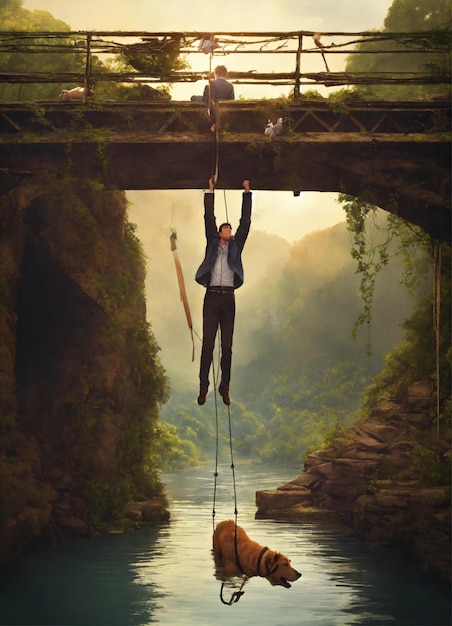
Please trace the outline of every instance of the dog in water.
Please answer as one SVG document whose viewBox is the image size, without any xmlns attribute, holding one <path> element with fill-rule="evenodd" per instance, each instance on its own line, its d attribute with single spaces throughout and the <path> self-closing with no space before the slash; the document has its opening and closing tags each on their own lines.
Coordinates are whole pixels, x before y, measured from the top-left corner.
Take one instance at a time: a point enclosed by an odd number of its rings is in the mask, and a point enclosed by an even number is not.
<svg viewBox="0 0 452 626">
<path fill-rule="evenodd" d="M 251 540 L 243 529 L 232 520 L 228 520 L 219 523 L 216 527 L 213 536 L 213 551 L 218 572 L 223 574 L 221 578 L 225 579 L 235 576 L 245 576 L 249 577 L 258 576 L 266 578 L 272 586 L 279 585 L 289 589 L 292 583 L 302 576 L 291 566 L 290 561 L 286 556 L 261 545 Z"/>
</svg>

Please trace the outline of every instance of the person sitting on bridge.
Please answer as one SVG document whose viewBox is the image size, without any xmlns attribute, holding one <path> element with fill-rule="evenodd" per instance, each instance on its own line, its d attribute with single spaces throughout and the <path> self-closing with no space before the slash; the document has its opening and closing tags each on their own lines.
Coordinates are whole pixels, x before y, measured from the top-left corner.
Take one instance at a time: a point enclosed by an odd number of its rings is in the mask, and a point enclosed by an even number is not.
<svg viewBox="0 0 452 626">
<path fill-rule="evenodd" d="M 200 382 L 200 392 L 197 400 L 199 405 L 205 404 L 209 386 L 209 374 L 218 326 L 221 332 L 221 381 L 218 390 L 225 404 L 230 405 L 229 390 L 231 371 L 232 345 L 235 315 L 235 299 L 234 290 L 243 285 L 244 275 L 241 256 L 250 228 L 251 220 L 252 198 L 248 179 L 243 181 L 242 207 L 239 227 L 233 237 L 230 223 L 222 223 L 217 231 L 214 209 L 214 195 L 215 181 L 213 177 L 209 181 L 209 190 L 204 193 L 204 210 L 205 232 L 207 241 L 205 257 L 196 273 L 195 280 L 206 288 L 203 309 L 203 336 L 199 376 Z"/>
<path fill-rule="evenodd" d="M 218 100 L 235 100 L 234 86 L 226 80 L 227 74 L 227 69 L 224 65 L 220 65 L 215 68 L 214 73 L 215 78 L 205 88 L 202 96 L 192 96 L 190 101 L 204 102 L 208 109 L 210 118 L 211 125 L 210 130 L 215 131 L 216 118 L 215 107 Z"/>
</svg>

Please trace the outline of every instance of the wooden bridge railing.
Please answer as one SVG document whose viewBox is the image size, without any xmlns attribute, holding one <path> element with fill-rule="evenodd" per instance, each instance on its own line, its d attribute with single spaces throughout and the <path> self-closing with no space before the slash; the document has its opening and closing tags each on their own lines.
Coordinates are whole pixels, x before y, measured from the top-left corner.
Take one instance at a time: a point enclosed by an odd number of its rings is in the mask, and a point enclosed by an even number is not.
<svg viewBox="0 0 452 626">
<path fill-rule="evenodd" d="M 225 33 L 216 35 L 197 32 L 165 32 L 80 31 L 58 32 L 17 32 L 1 31 L 0 36 L 0 62 L 3 55 L 20 54 L 40 54 L 50 66 L 34 72 L 5 70 L 0 68 L 0 83 L 75 83 L 87 86 L 106 81 L 120 83 L 161 83 L 194 82 L 208 79 L 209 69 L 205 58 L 200 69 L 192 69 L 206 53 L 206 42 L 211 42 L 217 64 L 224 63 L 224 58 L 250 54 L 252 61 L 258 67 L 264 56 L 277 55 L 274 65 L 279 70 L 270 72 L 261 67 L 244 71 L 230 71 L 228 76 L 234 83 L 251 84 L 291 85 L 295 97 L 299 97 L 301 85 L 322 85 L 327 86 L 384 84 L 403 85 L 450 85 L 450 31 L 392 32 L 329 32 L 317 33 L 313 31 Z M 426 67 L 435 65 L 434 60 L 440 58 L 445 61 L 443 65 L 447 70 L 362 72 L 331 71 L 329 66 L 336 55 L 341 55 L 341 64 L 345 67 L 346 56 L 355 54 L 404 55 L 424 55 Z M 54 55 L 78 55 L 77 71 L 62 72 L 55 70 L 49 59 Z M 111 71 L 98 59 L 112 59 L 120 55 L 134 69 Z M 179 60 L 179 69 L 173 70 L 175 60 Z M 190 58 L 190 71 L 186 66 Z"/>
</svg>

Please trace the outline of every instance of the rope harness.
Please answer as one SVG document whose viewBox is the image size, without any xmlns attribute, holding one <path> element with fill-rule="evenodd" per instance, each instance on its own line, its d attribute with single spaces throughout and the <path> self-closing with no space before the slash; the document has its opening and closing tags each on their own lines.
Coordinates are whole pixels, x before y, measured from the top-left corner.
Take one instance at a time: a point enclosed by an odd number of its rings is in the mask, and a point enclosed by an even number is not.
<svg viewBox="0 0 452 626">
<path fill-rule="evenodd" d="M 238 509 L 237 506 L 237 492 L 233 452 L 232 429 L 232 425 L 230 405 L 228 405 L 228 426 L 229 438 L 230 460 L 231 465 L 234 503 L 234 548 L 236 565 L 239 570 L 244 576 L 239 590 L 233 592 L 229 601 L 224 600 L 223 593 L 226 582 L 222 583 L 220 591 L 220 598 L 222 603 L 230 606 L 238 601 L 244 594 L 243 587 L 249 579 L 241 564 L 238 551 L 237 528 Z M 215 531 L 216 499 L 219 471 L 218 473 L 219 455 L 219 431 L 218 400 L 217 387 L 219 370 L 215 366 L 215 361 L 213 358 L 212 363 L 215 393 L 214 392 L 215 410 L 215 424 L 216 434 L 214 484 L 212 511 L 212 518 L 213 532 Z M 263 553 L 269 548 L 265 548 L 259 557 L 257 567 L 259 571 Z M 218 343 L 218 349 L 220 348 Z"/>
<path fill-rule="evenodd" d="M 243 588 L 246 583 L 248 579 L 244 578 L 241 585 L 239 590 L 233 592 L 229 601 L 226 601 L 223 596 L 223 593 L 224 587 L 226 583 L 224 582 L 222 583 L 220 593 L 220 598 L 222 603 L 229 606 L 239 601 L 240 599 L 244 594 Z"/>
</svg>

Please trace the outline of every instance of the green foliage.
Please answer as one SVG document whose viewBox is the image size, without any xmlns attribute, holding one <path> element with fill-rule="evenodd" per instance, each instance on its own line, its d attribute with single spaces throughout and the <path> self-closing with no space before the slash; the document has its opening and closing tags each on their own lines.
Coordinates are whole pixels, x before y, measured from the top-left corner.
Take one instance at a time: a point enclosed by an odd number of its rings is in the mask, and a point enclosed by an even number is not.
<svg viewBox="0 0 452 626">
<path fill-rule="evenodd" d="M 402 326 L 405 332 L 405 340 L 387 354 L 381 372 L 376 376 L 373 384 L 366 392 L 367 404 L 370 405 L 377 396 L 386 394 L 397 399 L 401 399 L 409 386 L 413 382 L 435 378 L 435 344 L 433 326 L 433 310 L 432 294 L 429 292 L 420 299 L 418 306 L 411 316 Z M 441 404 L 450 403 L 451 375 L 450 361 L 451 313 L 451 302 L 450 247 L 443 243 L 442 249 L 444 261 L 441 284 L 440 348 L 440 376 Z"/>
<path fill-rule="evenodd" d="M 110 335 L 121 349 L 121 359 L 126 367 L 124 374 L 109 397 L 99 401 L 92 401 L 84 407 L 78 421 L 81 469 L 85 474 L 85 486 L 84 491 L 97 520 L 107 520 L 118 516 L 127 500 L 139 498 L 151 498 L 161 491 L 159 469 L 163 464 L 162 456 L 166 440 L 166 434 L 159 425 L 159 405 L 168 399 L 168 381 L 158 356 L 159 350 L 148 323 L 142 320 L 130 321 L 126 324 L 124 320 L 120 322 L 111 322 Z M 120 418 L 121 442 L 116 458 L 111 466 L 112 481 L 101 481 L 92 473 L 90 460 L 95 451 L 96 439 L 94 435 L 98 426 L 105 419 L 111 420 L 112 407 L 121 408 L 116 420 Z M 93 398 L 104 395 L 101 389 L 97 390 L 94 379 L 91 384 Z"/>
<path fill-rule="evenodd" d="M 193 436 L 194 432 L 186 431 L 187 438 L 178 435 L 179 428 L 172 424 L 166 424 L 159 424 L 155 434 L 158 442 L 158 454 L 157 465 L 165 471 L 175 472 L 191 466 L 197 466 L 206 458 L 202 456 L 198 440 L 198 445 L 188 437 Z"/>
<path fill-rule="evenodd" d="M 367 352 L 371 354 L 370 331 L 372 320 L 372 307 L 375 291 L 376 278 L 381 271 L 388 263 L 391 256 L 399 255 L 403 260 L 402 282 L 411 294 L 415 293 L 419 285 L 420 277 L 426 271 L 421 268 L 425 263 L 426 253 L 430 244 L 430 239 L 420 228 L 410 225 L 390 212 L 383 221 L 377 207 L 363 197 L 357 198 L 340 193 L 338 200 L 344 208 L 348 230 L 351 234 L 353 246 L 351 250 L 352 257 L 356 262 L 356 272 L 360 277 L 359 291 L 363 304 L 362 310 L 354 324 L 353 335 L 356 340 L 358 330 L 362 325 L 366 326 L 368 335 Z"/>
<path fill-rule="evenodd" d="M 427 486 L 450 485 L 451 477 L 451 462 L 449 458 L 444 458 L 438 463 L 434 449 L 430 449 L 421 443 L 414 448 L 412 456 L 413 468 L 416 473 L 419 486 Z"/>
<path fill-rule="evenodd" d="M 275 355 L 271 376 L 265 369 L 266 365 L 256 362 L 251 365 L 264 383 L 260 396 L 252 398 L 250 390 L 245 396 L 244 384 L 253 389 L 250 377 L 245 375 L 245 379 L 239 389 L 247 404 L 254 407 L 254 412 L 242 410 L 236 422 L 237 440 L 236 449 L 245 455 L 267 462 L 302 462 L 309 446 L 313 444 L 319 446 L 327 432 L 340 421 L 343 426 L 350 426 L 353 421 L 352 413 L 358 406 L 362 389 L 371 381 L 371 374 L 356 364 L 326 359 L 317 359 L 294 367 L 292 374 L 286 369 L 280 370 L 279 355 Z"/>
<path fill-rule="evenodd" d="M 165 468 L 193 466 L 214 456 L 215 446 L 215 425 L 212 419 L 206 420 L 205 412 L 198 405 L 192 406 L 188 403 L 184 393 L 176 392 L 172 396 L 169 402 L 162 409 L 161 418 L 167 431 L 166 435 L 172 437 L 176 447 L 168 458 L 168 462 L 163 463 Z M 223 436 L 220 445 L 224 445 Z"/>
<path fill-rule="evenodd" d="M 451 67 L 451 23 L 450 0 L 394 0 L 385 19 L 383 32 L 408 33 L 395 40 L 360 43 L 357 47 L 357 51 L 374 51 L 374 54 L 358 54 L 350 55 L 347 61 L 346 72 L 404 72 L 408 75 L 421 72 L 435 74 L 450 75 Z M 408 100 L 423 99 L 450 94 L 450 86 L 446 85 L 361 85 L 356 88 L 366 99 L 376 98 L 387 100 Z M 432 53 L 416 52 L 420 47 L 429 49 Z M 422 37 L 422 31 L 436 31 L 432 35 L 426 34 Z"/>
<path fill-rule="evenodd" d="M 353 439 L 353 437 L 349 431 L 340 423 L 336 423 L 326 434 L 323 440 L 322 448 L 333 448 L 338 449 L 342 447 L 344 443 Z"/>
<path fill-rule="evenodd" d="M 180 49 L 180 38 L 174 37 L 160 41 L 156 39 L 151 39 L 144 43 L 134 44 L 125 47 L 119 58 L 124 59 L 126 63 L 130 65 L 141 73 L 154 75 L 159 74 L 163 77 L 167 76 L 172 70 L 177 70 L 184 69 L 188 65 L 186 61 L 179 59 Z"/>
<path fill-rule="evenodd" d="M 321 101 L 325 100 L 324 96 L 318 92 L 319 91 L 312 89 L 311 89 L 304 91 L 302 94 L 302 98 L 306 100 L 308 100 L 317 101 L 317 100 Z"/>
<path fill-rule="evenodd" d="M 58 41 L 51 42 L 47 39 L 38 37 L 27 40 L 27 47 L 22 39 L 13 39 L 8 37 L 8 43 L 11 51 L 0 53 L 0 69 L 5 72 L 26 73 L 51 71 L 56 72 L 84 72 L 84 60 L 83 55 L 67 55 L 48 53 L 31 54 L 24 51 L 33 44 L 46 46 L 57 45 Z M 0 20 L 2 31 L 56 31 L 63 32 L 71 30 L 69 26 L 45 11 L 30 11 L 23 8 L 21 0 L 3 0 L 0 6 Z M 50 84 L 0 83 L 0 100 L 23 100 L 54 99 L 58 97 L 63 84 Z M 61 39 L 59 43 L 71 44 L 69 40 Z"/>
<path fill-rule="evenodd" d="M 86 66 L 86 46 L 83 40 L 68 36 L 51 39 L 41 37 L 13 38 L 9 36 L 0 42 L 5 44 L 5 51 L 0 53 L 0 70 L 17 74 L 69 73 L 78 74 L 82 85 Z M 94 55 L 90 58 L 92 72 L 103 73 L 111 71 L 129 73 L 134 70 L 145 74 L 156 75 L 163 79 L 169 75 L 171 71 L 183 69 L 188 66 L 186 61 L 179 58 L 180 48 L 180 41 L 177 37 L 166 40 L 151 40 L 137 44 L 125 45 L 117 56 L 104 62 Z M 31 11 L 24 9 L 22 0 L 4 0 L 0 6 L 1 31 L 22 31 L 30 33 L 48 31 L 63 32 L 71 30 L 70 26 L 55 18 L 46 11 Z M 6 101 L 37 100 L 56 100 L 63 88 L 69 89 L 75 86 L 64 83 L 11 83 L 1 82 L 0 87 L 0 100 Z M 97 85 L 89 85 L 95 88 L 95 97 L 120 101 L 146 99 L 141 85 L 124 85 L 100 80 Z M 162 98 L 168 99 L 169 88 L 162 86 L 155 90 L 154 97 L 160 92 Z"/>
</svg>

